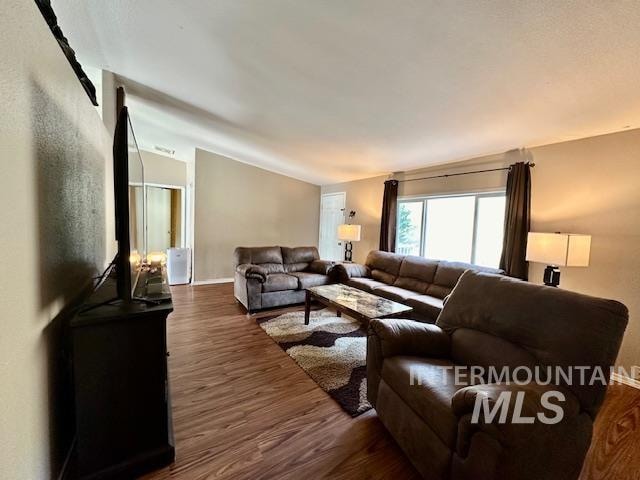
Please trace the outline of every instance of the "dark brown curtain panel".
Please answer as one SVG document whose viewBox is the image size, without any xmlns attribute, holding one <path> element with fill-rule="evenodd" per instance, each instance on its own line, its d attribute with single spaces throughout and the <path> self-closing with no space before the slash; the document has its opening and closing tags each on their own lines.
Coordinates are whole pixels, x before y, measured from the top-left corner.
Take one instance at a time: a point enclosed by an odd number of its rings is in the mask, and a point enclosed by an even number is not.
<svg viewBox="0 0 640 480">
<path fill-rule="evenodd" d="M 530 226 L 531 180 L 529 163 L 519 162 L 510 166 L 507 182 L 503 248 L 500 263 L 500 267 L 510 276 L 524 280 L 528 280 L 528 263 L 525 259 L 526 255 L 527 236 Z"/>
<path fill-rule="evenodd" d="M 395 252 L 396 226 L 397 208 L 398 180 L 387 180 L 384 184 L 384 191 L 382 209 L 381 227 L 379 249 L 383 251 L 391 252 Z"/>
</svg>

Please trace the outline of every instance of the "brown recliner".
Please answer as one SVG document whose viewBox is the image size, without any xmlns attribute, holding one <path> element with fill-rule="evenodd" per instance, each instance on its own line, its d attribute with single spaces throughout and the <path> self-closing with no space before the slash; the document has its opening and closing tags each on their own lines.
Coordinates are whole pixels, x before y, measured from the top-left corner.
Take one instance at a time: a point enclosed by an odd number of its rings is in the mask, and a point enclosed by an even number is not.
<svg viewBox="0 0 640 480">
<path fill-rule="evenodd" d="M 596 372 L 604 372 L 607 379 L 618 352 L 628 319 L 628 310 L 621 303 L 521 281 L 497 275 L 466 271 L 459 280 L 435 325 L 406 320 L 374 320 L 370 322 L 367 351 L 368 397 L 384 424 L 421 474 L 428 479 L 449 479 L 570 480 L 578 477 L 591 440 L 593 422 L 607 392 L 602 376 L 590 385 Z M 509 413 L 505 424 L 481 414 L 475 423 L 471 418 L 477 399 L 486 399 L 486 406 L 495 407 L 501 392 L 514 392 L 506 404 Z M 456 384 L 455 367 L 483 367 L 485 374 L 491 366 L 498 372 L 510 371 L 522 384 L 501 382 L 487 383 L 487 377 L 473 379 L 470 375 L 459 375 Z M 543 423 L 535 417 L 540 413 L 550 414 L 542 400 L 546 392 L 561 392 L 565 401 L 551 401 L 562 409 L 562 421 L 554 424 Z M 535 422 L 528 424 L 513 422 L 513 414 L 517 409 L 523 417 L 533 417 Z M 539 368 L 533 380 L 514 374 L 527 372 L 517 367 Z M 521 406 L 516 405 L 516 392 L 525 392 Z M 579 369 L 585 370 L 586 385 L 580 381 Z M 564 377 L 572 371 L 573 381 Z M 555 375 L 557 366 L 564 375 Z"/>
</svg>

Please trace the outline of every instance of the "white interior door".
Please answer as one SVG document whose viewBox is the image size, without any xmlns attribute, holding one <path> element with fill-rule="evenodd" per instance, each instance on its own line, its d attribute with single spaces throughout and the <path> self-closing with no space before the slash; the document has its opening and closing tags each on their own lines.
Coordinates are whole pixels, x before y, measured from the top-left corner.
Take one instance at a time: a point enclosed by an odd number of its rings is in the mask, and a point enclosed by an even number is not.
<svg viewBox="0 0 640 480">
<path fill-rule="evenodd" d="M 147 248 L 148 252 L 165 252 L 171 245 L 171 192 L 169 189 L 157 187 L 147 187 Z"/>
<path fill-rule="evenodd" d="M 343 242 L 339 241 L 337 235 L 338 226 L 343 223 L 345 218 L 344 214 L 346 198 L 346 192 L 326 194 L 321 196 L 321 202 L 319 250 L 320 256 L 322 259 L 338 261 L 344 259 L 344 247 Z"/>
</svg>

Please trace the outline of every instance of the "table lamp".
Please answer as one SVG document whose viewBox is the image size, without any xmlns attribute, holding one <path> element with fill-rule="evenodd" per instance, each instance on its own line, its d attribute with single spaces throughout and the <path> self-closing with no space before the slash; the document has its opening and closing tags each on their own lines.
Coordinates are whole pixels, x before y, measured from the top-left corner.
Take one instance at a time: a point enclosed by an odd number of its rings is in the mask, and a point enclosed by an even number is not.
<svg viewBox="0 0 640 480">
<path fill-rule="evenodd" d="M 553 233 L 528 232 L 526 259 L 527 261 L 547 264 L 544 273 L 544 284 L 548 286 L 557 287 L 560 281 L 560 271 L 559 267 L 565 266 L 574 267 L 585 267 L 589 265 L 591 235 Z"/>
<path fill-rule="evenodd" d="M 352 242 L 356 241 L 360 241 L 361 235 L 361 226 L 353 224 L 342 224 L 338 226 L 338 239 L 346 242 L 345 245 L 345 261 L 352 261 Z"/>
</svg>

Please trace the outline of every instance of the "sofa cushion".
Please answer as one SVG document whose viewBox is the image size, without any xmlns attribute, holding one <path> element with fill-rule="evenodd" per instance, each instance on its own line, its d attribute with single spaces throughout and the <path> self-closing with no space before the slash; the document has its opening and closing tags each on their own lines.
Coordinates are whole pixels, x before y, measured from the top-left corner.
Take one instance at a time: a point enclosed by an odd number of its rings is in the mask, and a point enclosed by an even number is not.
<svg viewBox="0 0 640 480">
<path fill-rule="evenodd" d="M 407 299 L 406 304 L 411 307 L 417 312 L 425 315 L 435 321 L 443 308 L 443 300 L 429 295 L 419 295 Z"/>
<path fill-rule="evenodd" d="M 306 294 L 304 290 L 288 290 L 286 291 L 268 292 L 261 294 L 261 308 L 269 308 L 273 307 L 304 303 Z"/>
<path fill-rule="evenodd" d="M 274 273 L 267 276 L 267 280 L 262 285 L 262 292 L 270 292 L 290 290 L 294 290 L 298 289 L 298 279 L 294 276 L 288 274 L 280 273 Z"/>
<path fill-rule="evenodd" d="M 452 287 L 443 286 L 435 284 L 431 284 L 427 289 L 425 293 L 436 298 L 443 299 L 451 293 Z"/>
<path fill-rule="evenodd" d="M 295 276 L 298 280 L 298 289 L 304 289 L 316 286 L 328 284 L 329 282 L 329 276 L 321 274 L 309 272 L 293 272 L 288 275 Z"/>
<path fill-rule="evenodd" d="M 316 273 L 325 275 L 329 275 L 335 264 L 334 262 L 325 260 L 315 260 L 309 264 L 307 271 L 312 273 Z"/>
<path fill-rule="evenodd" d="M 275 263 L 283 263 L 281 248 L 277 246 L 273 246 L 271 247 L 240 247 L 236 248 L 234 254 L 236 265 L 247 263 L 252 264 Z"/>
<path fill-rule="evenodd" d="M 398 287 L 385 285 L 385 286 L 374 287 L 371 293 L 397 302 L 404 302 L 411 297 L 420 295 L 420 293 L 412 290 L 409 290 Z"/>
<path fill-rule="evenodd" d="M 376 280 L 381 282 L 387 285 L 393 285 L 397 277 L 394 276 L 384 271 L 376 269 L 371 270 L 371 277 Z"/>
<path fill-rule="evenodd" d="M 285 272 L 291 272 L 302 271 L 308 268 L 309 264 L 315 260 L 319 260 L 319 255 L 316 247 L 281 247 Z"/>
<path fill-rule="evenodd" d="M 402 261 L 405 257 L 402 255 L 382 251 L 374 250 L 369 253 L 365 263 L 371 270 L 371 275 L 374 279 L 393 286 L 393 284 L 398 275 Z"/>
<path fill-rule="evenodd" d="M 477 272 L 481 272 L 497 274 L 504 274 L 503 270 L 487 267 L 480 266 L 462 262 L 440 261 L 434 277 L 433 284 L 429 286 L 426 292 L 429 295 L 439 298 L 443 298 L 450 294 L 453 288 L 457 283 L 462 274 L 467 270 L 472 270 Z"/>
<path fill-rule="evenodd" d="M 349 286 L 371 293 L 374 287 L 379 287 L 386 286 L 386 284 L 382 282 L 369 278 L 352 278 L 344 282 Z"/>
<path fill-rule="evenodd" d="M 259 265 L 265 269 L 268 273 L 284 273 L 283 259 L 280 247 L 274 246 L 276 247 L 239 247 L 234 250 L 234 260 L 235 266 L 242 264 L 250 264 Z"/>
<path fill-rule="evenodd" d="M 414 291 L 420 294 L 424 294 L 427 290 L 430 284 L 414 278 L 408 277 L 397 277 L 393 285 L 405 289 Z"/>
<path fill-rule="evenodd" d="M 440 298 L 443 298 L 450 293 L 453 288 L 464 271 L 472 267 L 472 265 L 460 262 L 440 261 L 435 273 L 433 284 L 427 289 L 426 294 Z"/>
<path fill-rule="evenodd" d="M 422 418 L 437 435 L 443 443 L 453 449 L 455 445 L 458 421 L 451 408 L 451 399 L 458 390 L 467 386 L 466 382 L 459 385 L 455 384 L 454 364 L 450 360 L 407 356 L 395 356 L 384 360 L 382 368 L 381 377 L 416 414 Z M 462 374 L 460 379 L 466 378 Z"/>
<path fill-rule="evenodd" d="M 420 292 L 425 293 L 430 284 L 433 283 L 436 270 L 439 262 L 435 260 L 426 259 L 422 257 L 407 255 L 402 262 L 397 279 L 395 281 L 394 285 L 403 288 Z"/>
</svg>

